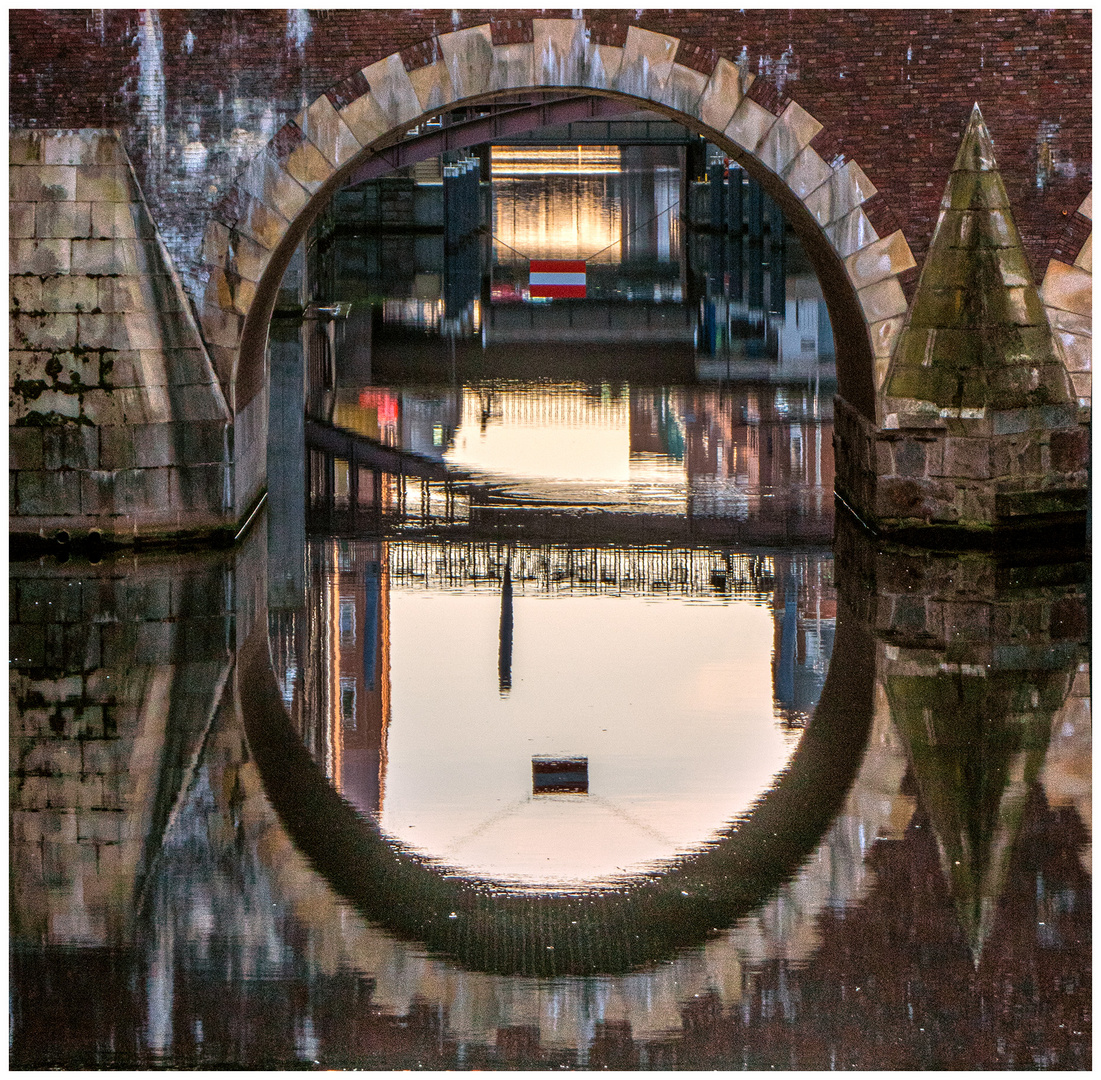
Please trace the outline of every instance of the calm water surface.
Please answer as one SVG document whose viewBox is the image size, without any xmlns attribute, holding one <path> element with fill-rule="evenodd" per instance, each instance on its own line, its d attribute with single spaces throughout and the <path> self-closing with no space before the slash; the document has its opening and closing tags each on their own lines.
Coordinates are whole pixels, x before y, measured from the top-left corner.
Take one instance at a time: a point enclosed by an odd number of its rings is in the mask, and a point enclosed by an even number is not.
<svg viewBox="0 0 1101 1080">
<path fill-rule="evenodd" d="M 11 1065 L 16 1068 L 1088 1068 L 1090 1064 L 1090 711 L 1086 564 L 888 550 L 833 513 L 832 341 L 820 322 L 820 294 L 791 246 L 774 293 L 755 254 L 689 231 L 673 212 L 680 176 L 668 163 L 591 152 L 581 161 L 500 153 L 494 177 L 494 234 L 456 256 L 420 236 L 344 236 L 322 254 L 336 315 L 272 324 L 270 494 L 260 520 L 234 551 L 13 564 L 11 571 Z M 585 301 L 526 301 L 523 255 L 572 258 L 606 245 Z M 759 273 L 766 303 L 749 303 Z"/>
</svg>

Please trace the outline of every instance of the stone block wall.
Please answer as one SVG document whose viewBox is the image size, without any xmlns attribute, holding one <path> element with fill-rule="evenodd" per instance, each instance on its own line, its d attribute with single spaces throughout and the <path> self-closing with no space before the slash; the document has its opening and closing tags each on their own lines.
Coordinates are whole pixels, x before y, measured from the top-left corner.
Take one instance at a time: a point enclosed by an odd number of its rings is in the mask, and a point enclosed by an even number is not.
<svg viewBox="0 0 1101 1080">
<path fill-rule="evenodd" d="M 889 429 L 876 427 L 841 398 L 836 398 L 834 431 L 837 493 L 857 516 L 875 530 L 896 532 L 932 526 L 983 531 L 1031 518 L 1033 524 L 1084 518 L 1089 498 L 1090 429 L 1088 423 L 1079 423 L 1077 407 L 1060 405 L 989 413 L 981 419 L 946 419 L 937 426 Z"/>
<path fill-rule="evenodd" d="M 187 299 L 151 219 L 118 134 L 107 130 L 20 132 L 10 137 L 10 196 L 9 507 L 11 532 L 28 536 L 85 535 L 94 530 L 110 543 L 154 539 L 181 531 L 210 533 L 236 522 L 230 415 Z"/>
</svg>

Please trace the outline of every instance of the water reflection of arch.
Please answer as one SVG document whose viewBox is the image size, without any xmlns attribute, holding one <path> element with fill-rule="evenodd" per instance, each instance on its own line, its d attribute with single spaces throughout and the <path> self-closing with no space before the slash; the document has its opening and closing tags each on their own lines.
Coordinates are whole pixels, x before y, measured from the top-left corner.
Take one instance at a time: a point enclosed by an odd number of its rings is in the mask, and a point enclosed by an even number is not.
<svg viewBox="0 0 1101 1080">
<path fill-rule="evenodd" d="M 335 791 L 299 739 L 280 697 L 263 631 L 254 632 L 240 654 L 243 721 L 268 796 L 296 844 L 332 885 L 368 916 L 393 931 L 476 970 L 546 976 L 622 972 L 670 958 L 678 948 L 701 943 L 764 902 L 815 850 L 845 799 L 860 766 L 873 715 L 874 642 L 851 618 L 840 617 L 830 670 L 815 714 L 780 781 L 740 820 L 732 824 L 701 851 L 675 860 L 664 873 L 641 877 L 617 889 L 596 893 L 516 895 L 487 882 L 460 878 L 436 868 L 387 840 L 374 823 L 359 814 Z"/>
</svg>

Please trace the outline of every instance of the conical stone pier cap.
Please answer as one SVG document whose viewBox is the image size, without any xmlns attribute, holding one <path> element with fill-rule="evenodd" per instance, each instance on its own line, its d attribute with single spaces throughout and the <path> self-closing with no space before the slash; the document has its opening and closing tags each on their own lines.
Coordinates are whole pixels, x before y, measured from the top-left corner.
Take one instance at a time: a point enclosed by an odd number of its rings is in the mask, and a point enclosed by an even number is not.
<svg viewBox="0 0 1101 1080">
<path fill-rule="evenodd" d="M 1068 375 L 1037 290 L 994 156 L 992 140 L 977 103 L 972 112 L 943 195 L 939 217 L 908 316 L 885 381 L 886 412 L 939 417 L 981 417 L 987 409 L 1008 410 L 1072 402 Z"/>
</svg>

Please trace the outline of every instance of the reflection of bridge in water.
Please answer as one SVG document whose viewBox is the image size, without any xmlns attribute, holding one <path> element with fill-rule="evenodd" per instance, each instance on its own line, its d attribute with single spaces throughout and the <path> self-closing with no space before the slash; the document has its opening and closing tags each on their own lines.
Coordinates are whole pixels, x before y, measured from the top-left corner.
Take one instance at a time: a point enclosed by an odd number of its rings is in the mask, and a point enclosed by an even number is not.
<svg viewBox="0 0 1101 1080">
<path fill-rule="evenodd" d="M 716 596 L 771 601 L 775 584 L 775 568 L 772 556 L 701 548 L 572 546 L 549 544 L 529 545 L 482 540 L 445 544 L 430 541 L 399 540 L 388 543 L 390 584 L 440 589 L 486 588 L 499 591 L 506 565 L 510 568 L 512 587 L 517 592 L 647 595 Z"/>
<path fill-rule="evenodd" d="M 679 491 L 647 481 L 591 505 L 565 494 L 561 501 L 508 489 L 501 478 L 475 477 L 424 455 L 400 450 L 360 434 L 309 418 L 305 426 L 306 464 L 305 473 L 306 531 L 316 535 L 359 536 L 392 532 L 491 537 L 628 543 L 727 542 L 743 546 L 824 546 L 832 539 L 832 494 L 813 484 L 772 491 L 731 487 L 711 478 L 687 479 Z"/>
<path fill-rule="evenodd" d="M 226 558 L 146 560 L 134 565 L 16 567 L 13 573 L 13 760 L 19 760 L 12 815 L 13 1045 L 22 1054 L 47 1035 L 108 1061 L 146 1068 L 166 1049 L 191 1062 L 234 1061 L 276 1021 L 284 1035 L 279 1061 L 386 1062 L 378 1047 L 415 1031 L 442 1067 L 459 1067 L 464 1052 L 492 1064 L 576 1050 L 576 1063 L 597 1062 L 610 1030 L 632 1052 L 682 1036 L 743 1039 L 766 1062 L 782 1025 L 811 1038 L 805 1060 L 823 1068 L 830 1054 L 814 1050 L 812 1025 L 836 1027 L 840 1046 L 861 1049 L 854 1016 L 881 1009 L 876 1039 L 898 1045 L 904 1061 L 929 1061 L 928 1023 L 1003 1016 L 992 1032 L 1030 1062 L 1016 1016 L 1037 1016 L 1035 972 L 1068 987 L 1056 999 L 1079 1030 L 1089 994 L 1074 981 L 1088 965 L 1088 885 L 1078 859 L 1088 862 L 1089 678 L 1085 592 L 1069 572 L 1003 570 L 983 556 L 907 560 L 846 548 L 847 562 L 863 569 L 838 584 L 876 628 L 874 709 L 867 754 L 822 847 L 762 908 L 671 964 L 615 979 L 548 980 L 525 998 L 515 978 L 470 972 L 431 958 L 349 911 L 276 820 L 243 732 L 239 701 L 251 684 L 233 654 L 251 619 L 263 617 L 263 554 L 253 545 Z M 1042 771 L 1009 769 L 996 832 L 991 868 L 1013 853 L 1019 864 L 975 882 L 937 861 L 953 851 L 954 810 L 966 810 L 975 796 L 952 778 L 952 746 L 939 773 L 931 771 L 919 714 L 911 724 L 890 691 L 899 675 L 926 685 L 959 684 L 972 704 L 990 697 L 988 730 L 996 728 L 1007 704 L 982 673 L 994 661 L 1014 686 L 1012 722 L 1034 729 L 1035 758 L 1048 730 L 1051 739 Z M 965 899 L 977 893 L 999 910 L 977 964 L 970 951 Z M 164 687 L 174 678 L 184 692 L 184 711 L 166 717 Z M 958 720 L 962 704 L 939 692 L 932 698 L 946 726 Z M 838 980 L 862 987 L 860 1008 L 840 1001 Z M 122 1004 L 88 1019 L 107 985 Z M 231 967 L 261 976 L 231 991 L 225 974 Z M 509 1057 L 516 1033 L 530 1035 L 530 1053 Z M 913 978 L 932 956 L 942 974 L 935 980 Z M 221 692 L 213 662 L 231 675 Z M 1007 1053 L 990 1051 L 985 1061 L 1005 1064 Z M 846 907 L 870 891 L 876 902 Z M 917 860 L 913 881 L 899 872 Z"/>
</svg>

